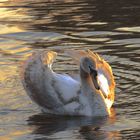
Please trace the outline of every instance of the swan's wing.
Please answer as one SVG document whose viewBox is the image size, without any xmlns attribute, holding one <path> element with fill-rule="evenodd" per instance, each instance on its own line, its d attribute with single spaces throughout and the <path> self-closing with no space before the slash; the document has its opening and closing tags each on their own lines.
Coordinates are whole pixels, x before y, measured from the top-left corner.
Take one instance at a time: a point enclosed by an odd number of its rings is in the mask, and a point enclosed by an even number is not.
<svg viewBox="0 0 140 140">
<path fill-rule="evenodd" d="M 34 54 L 27 60 L 24 66 L 24 70 L 22 74 L 22 81 L 25 88 L 28 94 L 34 102 L 35 102 L 40 106 L 47 112 L 56 113 L 65 113 L 65 111 L 70 112 L 74 112 L 77 107 L 78 109 L 79 105 L 79 99 L 80 87 L 80 83 L 69 76 L 67 75 L 56 74 L 56 73 L 52 71 L 51 66 L 56 56 L 56 52 L 46 52 L 42 51 L 44 52 L 38 52 Z"/>
<path fill-rule="evenodd" d="M 69 56 L 75 60 L 76 60 L 77 63 L 79 63 L 81 58 L 84 56 L 87 56 L 87 52 L 83 50 L 65 50 L 65 52 L 64 53 Z"/>
<path fill-rule="evenodd" d="M 67 104 L 73 101 L 78 100 L 78 97 L 81 90 L 80 89 L 80 83 L 68 75 L 66 75 L 58 74 L 54 73 L 53 82 L 54 83 L 53 86 L 54 87 L 56 92 L 58 93 L 56 94 L 60 97 L 58 98 L 64 103 L 62 104 Z"/>
<path fill-rule="evenodd" d="M 91 58 L 92 56 L 94 63 L 95 61 L 97 71 L 98 73 L 97 77 L 99 85 L 100 85 L 100 89 L 102 92 L 105 98 L 106 105 L 107 105 L 109 109 L 112 105 L 114 101 L 114 99 L 115 93 L 114 95 L 115 83 L 113 73 L 110 65 L 102 58 L 96 53 L 92 52 L 93 51 L 88 50 L 88 53 Z"/>
<path fill-rule="evenodd" d="M 54 52 L 39 51 L 30 56 L 29 59 L 24 63 L 24 67 L 23 70 L 21 74 L 22 78 L 22 82 L 28 95 L 30 96 L 33 101 L 34 101 L 39 105 L 43 107 L 53 109 L 61 105 L 61 104 L 58 99 L 57 96 L 52 88 L 51 84 L 53 72 L 51 69 L 52 62 L 53 62 L 56 56 L 56 53 Z M 54 103 L 55 101 L 55 105 Z"/>
<path fill-rule="evenodd" d="M 96 63 L 98 74 L 98 76 L 97 76 L 100 87 L 102 92 L 106 98 L 105 99 L 107 104 L 109 108 L 111 107 L 114 101 L 114 98 L 115 94 L 114 96 L 115 83 L 113 73 L 111 68 L 109 64 L 102 58 L 97 54 L 94 54 L 95 61 L 98 63 Z"/>
</svg>

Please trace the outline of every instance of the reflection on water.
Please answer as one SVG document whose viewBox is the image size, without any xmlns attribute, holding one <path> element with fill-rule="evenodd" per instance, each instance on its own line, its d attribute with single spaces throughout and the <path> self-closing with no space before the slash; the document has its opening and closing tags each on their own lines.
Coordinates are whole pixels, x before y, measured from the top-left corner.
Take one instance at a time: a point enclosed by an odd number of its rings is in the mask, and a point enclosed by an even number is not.
<svg viewBox="0 0 140 140">
<path fill-rule="evenodd" d="M 49 139 L 89 139 L 106 139 L 113 138 L 114 134 L 116 137 L 120 137 L 119 133 L 117 132 L 110 132 L 104 129 L 103 126 L 105 126 L 108 120 L 108 123 L 110 120 L 111 124 L 116 120 L 106 118 L 104 117 L 97 118 L 79 117 L 67 117 L 69 116 L 62 117 L 58 117 L 50 116 L 48 117 L 42 114 L 38 114 L 31 117 L 30 117 L 28 121 L 30 126 L 31 125 L 36 126 L 36 129 L 32 132 L 35 134 L 40 134 Z"/>
<path fill-rule="evenodd" d="M 85 0 L 66 0 L 61 1 L 49 0 L 21 0 L 1 0 L 0 3 L 0 98 L 0 139 L 4 140 L 19 139 L 91 139 L 139 139 L 140 117 L 140 93 L 140 72 L 140 23 L 140 1 L 119 0 L 115 2 L 111 0 L 104 1 L 92 0 L 93 1 Z M 42 49 L 54 50 L 59 49 L 91 49 L 101 54 L 112 66 L 117 85 L 116 90 L 116 98 L 114 106 L 116 115 L 111 118 L 83 118 L 61 117 L 48 117 L 43 114 L 39 114 L 40 112 L 35 104 L 33 104 L 26 94 L 21 84 L 19 74 L 22 67 L 22 62 L 33 52 Z M 53 68 L 57 71 L 62 72 L 76 71 L 78 69 L 71 60 L 60 54 Z"/>
<path fill-rule="evenodd" d="M 37 114 L 39 115 L 34 115 L 28 118 L 28 125 L 35 126 L 35 128 L 33 132 L 31 133 L 38 135 L 38 134 L 42 135 L 40 136 L 42 139 L 42 136 L 49 139 L 80 139 L 95 139 L 99 140 L 106 139 L 111 139 L 115 138 L 116 139 L 122 139 L 122 137 L 119 131 L 132 127 L 133 128 L 131 125 L 133 124 L 134 126 L 134 121 L 130 120 L 126 120 L 122 118 L 119 119 L 121 120 L 116 120 L 115 115 L 114 113 L 111 118 L 103 117 L 94 118 L 86 117 L 72 117 L 64 116 L 66 117 L 51 116 L 47 116 L 44 114 Z M 123 122 L 125 124 L 120 124 Z"/>
</svg>

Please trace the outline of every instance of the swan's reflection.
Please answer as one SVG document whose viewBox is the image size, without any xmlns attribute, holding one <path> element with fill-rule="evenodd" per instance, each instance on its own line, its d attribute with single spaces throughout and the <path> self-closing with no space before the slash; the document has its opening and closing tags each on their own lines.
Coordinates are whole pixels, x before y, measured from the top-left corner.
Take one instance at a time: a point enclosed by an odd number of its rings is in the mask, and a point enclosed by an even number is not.
<svg viewBox="0 0 140 140">
<path fill-rule="evenodd" d="M 33 132 L 33 134 L 38 135 L 42 138 L 45 139 L 74 139 L 78 140 L 86 139 L 90 140 L 94 139 L 97 140 L 117 138 L 120 137 L 118 131 L 114 131 L 106 130 L 105 131 L 104 126 L 111 124 L 115 122 L 115 116 L 111 117 L 112 118 L 102 117 L 79 117 L 75 117 L 63 116 L 65 117 L 59 116 L 47 116 L 44 114 L 36 114 L 38 115 L 31 116 L 28 121 L 28 124 L 35 127 L 35 129 Z M 40 138 L 36 138 L 34 139 L 38 139 Z"/>
</svg>

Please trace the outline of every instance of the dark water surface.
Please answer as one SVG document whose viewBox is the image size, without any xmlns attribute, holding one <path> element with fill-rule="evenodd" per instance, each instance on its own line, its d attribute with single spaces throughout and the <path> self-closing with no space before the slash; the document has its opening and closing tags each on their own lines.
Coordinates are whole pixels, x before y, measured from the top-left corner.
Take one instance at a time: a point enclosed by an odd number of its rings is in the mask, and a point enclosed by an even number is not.
<svg viewBox="0 0 140 140">
<path fill-rule="evenodd" d="M 65 0 L 61 1 L 49 0 L 1 0 L 0 3 L 0 140 L 43 140 L 59 139 L 68 140 L 107 140 L 111 139 L 116 140 L 136 140 L 140 139 L 140 0 L 87 0 Z M 33 52 L 40 50 L 46 49 L 50 50 L 55 49 L 68 49 L 90 49 L 102 55 L 112 66 L 116 81 L 116 97 L 113 109 L 113 114 L 111 118 L 90 118 L 46 116 L 40 112 L 37 106 L 29 99 L 24 90 L 20 81 L 19 72 L 22 67 L 22 62 Z M 66 59 L 63 55 L 59 55 L 56 63 L 54 69 L 60 72 L 76 71 L 77 69 L 75 65 Z"/>
</svg>

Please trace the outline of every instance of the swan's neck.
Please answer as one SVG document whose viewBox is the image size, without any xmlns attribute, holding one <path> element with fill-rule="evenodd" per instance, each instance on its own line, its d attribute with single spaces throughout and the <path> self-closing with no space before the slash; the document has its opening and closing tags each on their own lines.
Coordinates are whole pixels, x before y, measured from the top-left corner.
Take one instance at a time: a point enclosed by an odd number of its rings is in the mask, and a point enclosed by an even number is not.
<svg viewBox="0 0 140 140">
<path fill-rule="evenodd" d="M 90 75 L 87 73 L 80 67 L 80 74 L 81 82 L 81 86 L 84 93 L 86 91 L 87 93 L 87 89 L 89 91 L 90 89 L 90 93 L 92 90 L 92 92 L 96 92 L 96 90 L 94 86 Z M 88 91 L 88 93 L 89 93 L 89 92 Z"/>
<path fill-rule="evenodd" d="M 88 103 L 85 104 L 90 108 L 89 115 L 91 112 L 92 116 L 93 114 L 98 116 L 99 114 L 99 116 L 102 115 L 108 115 L 108 110 L 105 103 L 103 95 L 100 92 L 102 91 L 96 90 L 96 88 L 94 86 L 91 76 L 80 68 L 81 85 L 81 87 L 82 93 L 84 97 L 85 98 L 86 98 L 88 102 Z"/>
</svg>

